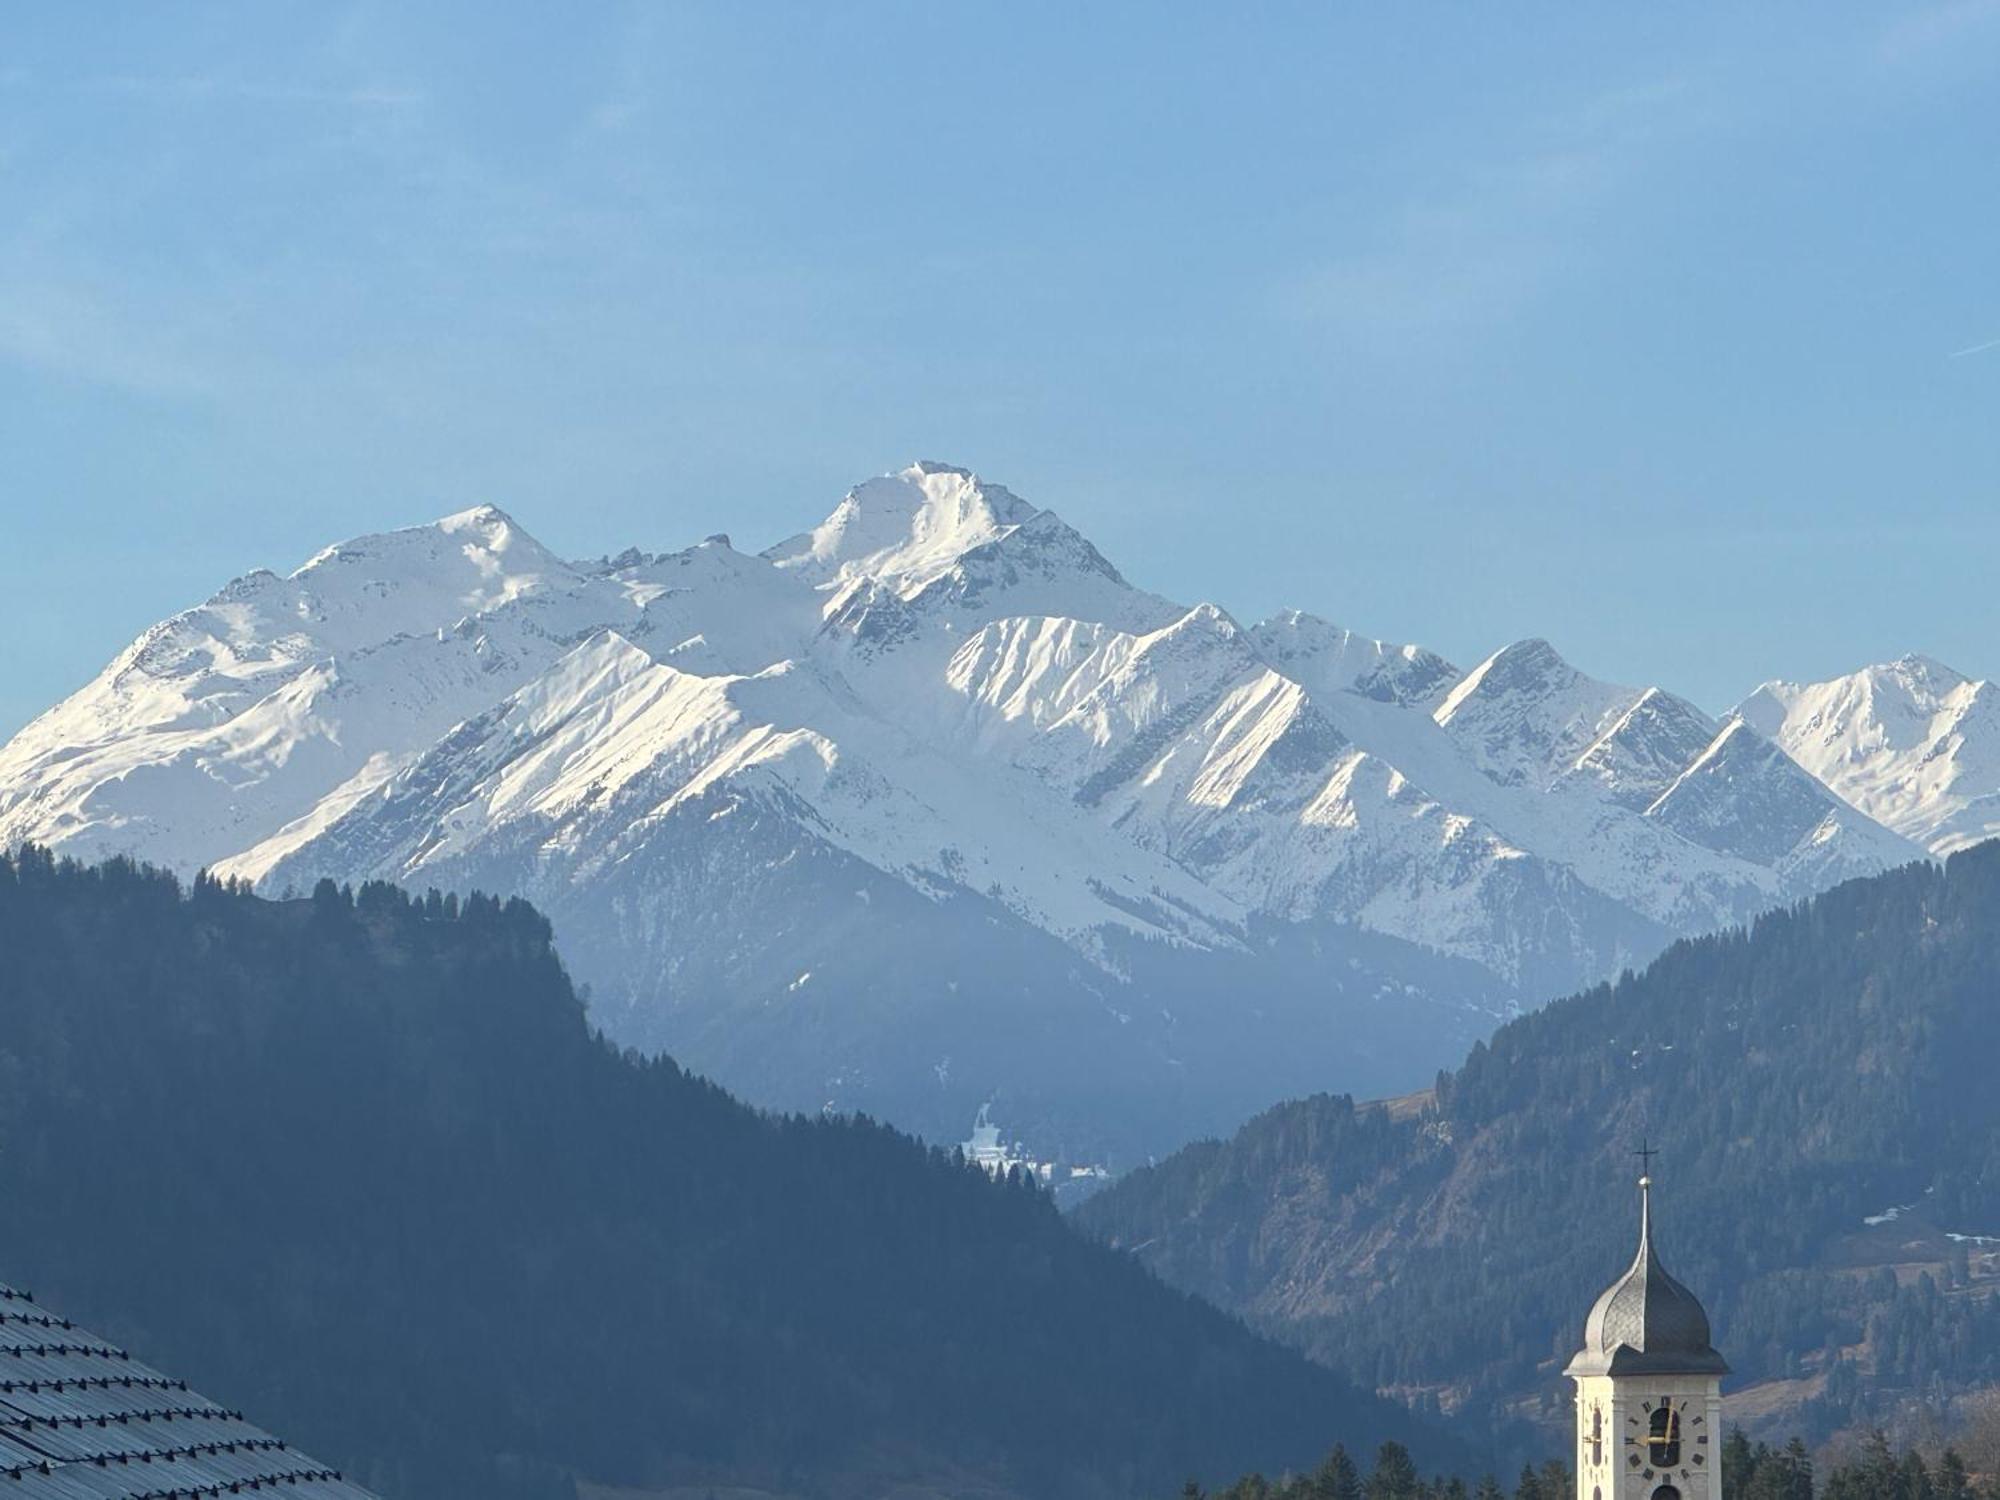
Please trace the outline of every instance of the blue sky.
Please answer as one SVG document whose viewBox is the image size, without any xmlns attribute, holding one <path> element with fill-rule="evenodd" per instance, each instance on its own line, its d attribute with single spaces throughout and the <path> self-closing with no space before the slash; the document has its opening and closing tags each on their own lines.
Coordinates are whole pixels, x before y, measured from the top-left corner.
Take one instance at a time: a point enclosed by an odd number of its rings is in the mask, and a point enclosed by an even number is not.
<svg viewBox="0 0 2000 1500">
<path fill-rule="evenodd" d="M 1917 648 L 1985 676 L 2000 660 L 2000 4 L 1772 7 L 839 5 L 42 5 L 6 0 L 0 86 L 0 733 L 79 684 L 142 627 L 258 564 L 289 568 L 326 542 L 491 500 L 566 554 L 677 546 L 719 529 L 757 547 L 817 520 L 850 482 L 923 455 L 966 464 L 1069 517 L 1138 583 L 1252 617 L 1289 603 L 1471 663 L 1506 640 L 1540 634 L 1599 676 L 1665 684 L 1719 709 L 1766 676 L 1821 676 Z"/>
</svg>

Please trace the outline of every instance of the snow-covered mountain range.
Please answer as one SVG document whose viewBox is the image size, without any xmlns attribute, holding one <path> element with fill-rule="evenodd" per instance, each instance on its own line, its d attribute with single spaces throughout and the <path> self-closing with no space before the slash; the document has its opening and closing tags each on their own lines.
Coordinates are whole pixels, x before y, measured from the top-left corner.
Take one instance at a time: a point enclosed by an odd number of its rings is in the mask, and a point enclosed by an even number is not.
<svg viewBox="0 0 2000 1500">
<path fill-rule="evenodd" d="M 1912 655 L 1819 684 L 1766 683 L 1741 704 L 1735 712 L 1853 806 L 1940 855 L 2000 834 L 2000 688 L 1988 681 L 1975 681 L 1927 657 Z"/>
<path fill-rule="evenodd" d="M 1539 639 L 1511 644 L 1465 672 L 1423 648 L 1379 643 L 1297 611 L 1248 627 L 1211 603 L 1188 607 L 1137 589 L 1062 519 L 960 469 L 927 462 L 857 486 L 817 528 L 753 555 L 718 536 L 679 552 L 564 562 L 491 507 L 329 548 L 286 577 L 256 571 L 141 636 L 91 683 L 0 748 L 0 845 L 33 838 L 85 857 L 119 852 L 303 891 L 321 877 L 520 892 L 547 910 L 600 1023 L 619 1041 L 666 1048 L 765 1104 L 864 1108 L 951 1140 L 986 1100 L 1045 1154 L 1125 1152 L 1166 1145 L 1301 1088 L 1393 1088 L 1421 1080 L 1501 1012 L 1642 961 L 1671 939 L 1994 830 L 2000 758 L 1992 690 L 1915 659 L 1812 688 L 1770 683 L 1723 722 L 1658 688 L 1617 688 L 1582 675 Z"/>
</svg>

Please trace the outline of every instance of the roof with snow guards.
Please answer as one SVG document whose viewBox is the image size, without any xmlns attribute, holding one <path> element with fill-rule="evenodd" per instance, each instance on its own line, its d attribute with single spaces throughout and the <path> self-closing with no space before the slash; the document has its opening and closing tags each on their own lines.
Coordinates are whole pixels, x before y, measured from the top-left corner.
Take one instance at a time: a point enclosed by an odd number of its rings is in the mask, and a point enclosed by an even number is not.
<svg viewBox="0 0 2000 1500">
<path fill-rule="evenodd" d="M 270 1495 L 279 1500 L 377 1500 L 371 1493 L 227 1409 L 133 1359 L 127 1352 L 39 1307 L 29 1294 L 0 1284 L 0 1500 L 191 1500 L 211 1496 Z"/>
</svg>

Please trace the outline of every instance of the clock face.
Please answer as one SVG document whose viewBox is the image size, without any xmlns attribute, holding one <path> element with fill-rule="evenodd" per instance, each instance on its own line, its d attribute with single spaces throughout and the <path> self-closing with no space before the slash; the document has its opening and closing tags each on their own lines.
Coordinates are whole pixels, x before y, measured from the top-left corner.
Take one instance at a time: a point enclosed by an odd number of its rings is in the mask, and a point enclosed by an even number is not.
<svg viewBox="0 0 2000 1500">
<path fill-rule="evenodd" d="M 1644 1446 L 1647 1458 L 1660 1469 L 1669 1470 L 1680 1466 L 1682 1447 L 1682 1416 L 1687 1403 L 1683 1400 L 1678 1407 L 1670 1397 L 1663 1397 L 1650 1413 Z"/>
</svg>

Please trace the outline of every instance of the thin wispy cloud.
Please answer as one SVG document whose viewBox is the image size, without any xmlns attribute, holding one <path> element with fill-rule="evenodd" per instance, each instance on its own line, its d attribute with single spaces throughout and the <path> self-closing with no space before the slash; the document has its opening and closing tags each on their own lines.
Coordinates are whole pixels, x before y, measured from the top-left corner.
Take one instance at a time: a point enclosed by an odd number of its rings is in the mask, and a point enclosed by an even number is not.
<svg viewBox="0 0 2000 1500">
<path fill-rule="evenodd" d="M 11 364 L 61 378 L 101 385 L 152 397 L 186 400 L 208 397 L 216 390 L 213 376 L 159 328 L 159 320 L 133 316 L 99 291 L 45 281 L 30 282 L 9 276 L 7 293 L 0 295 L 0 364 Z"/>
<path fill-rule="evenodd" d="M 1965 358 L 1994 350 L 2000 349 L 2000 338 L 1995 338 L 1950 352 L 1947 357 L 1953 359 Z"/>
<path fill-rule="evenodd" d="M 94 80 L 93 86 L 107 92 L 168 103 L 234 102 L 256 104 L 372 109 L 402 109 L 425 104 L 425 92 L 409 88 L 379 85 L 331 87 L 231 79 L 204 75 L 159 76 L 115 75 Z"/>
<path fill-rule="evenodd" d="M 1895 62 L 1925 57 L 1942 49 L 1962 47 L 1971 36 L 2000 26 L 2000 0 L 1954 0 L 1950 3 L 1920 7 L 1900 16 L 1883 32 L 1879 48 L 1884 57 Z"/>
<path fill-rule="evenodd" d="M 1708 105 L 1684 78 L 1668 78 L 1592 96 L 1570 110 L 1550 114 L 1524 133 L 1516 155 L 1458 169 L 1457 178 L 1401 205 L 1374 231 L 1374 245 L 1332 258 L 1287 280 L 1277 296 L 1280 315 L 1328 324 L 1387 341 L 1486 323 L 1511 315 L 1575 269 L 1588 252 L 1584 237 L 1594 204 L 1628 180 L 1649 147 L 1706 121 Z"/>
<path fill-rule="evenodd" d="M 1548 157 L 1475 170 L 1438 194 L 1407 204 L 1373 236 L 1374 247 L 1336 256 L 1289 280 L 1280 293 L 1280 308 L 1288 315 L 1393 339 L 1476 323 L 1507 314 L 1555 274 L 1563 255 L 1559 227 L 1600 167 L 1586 158 Z"/>
</svg>

